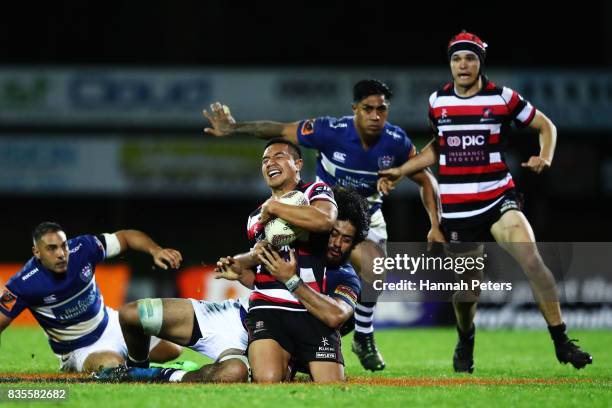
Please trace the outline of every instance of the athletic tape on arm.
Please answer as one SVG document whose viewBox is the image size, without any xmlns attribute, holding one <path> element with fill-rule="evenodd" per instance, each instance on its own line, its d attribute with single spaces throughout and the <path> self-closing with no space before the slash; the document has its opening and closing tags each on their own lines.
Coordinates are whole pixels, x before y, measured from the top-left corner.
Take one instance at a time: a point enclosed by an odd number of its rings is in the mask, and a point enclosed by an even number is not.
<svg viewBox="0 0 612 408">
<path fill-rule="evenodd" d="M 116 234 L 103 233 L 106 243 L 106 258 L 110 258 L 120 254 L 121 250 L 121 246 Z"/>
</svg>

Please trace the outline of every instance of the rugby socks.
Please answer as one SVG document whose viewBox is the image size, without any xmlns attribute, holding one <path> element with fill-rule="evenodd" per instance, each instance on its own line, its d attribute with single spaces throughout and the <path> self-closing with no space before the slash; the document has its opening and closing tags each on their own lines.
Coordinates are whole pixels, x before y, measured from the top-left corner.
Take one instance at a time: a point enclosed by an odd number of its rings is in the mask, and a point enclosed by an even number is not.
<svg viewBox="0 0 612 408">
<path fill-rule="evenodd" d="M 473 342 L 475 338 L 475 326 L 473 323 L 471 327 L 467 332 L 463 332 L 457 325 L 457 329 L 458 335 L 461 341 L 468 342 Z"/>
<path fill-rule="evenodd" d="M 355 336 L 357 337 L 364 336 L 372 334 L 374 330 L 373 325 L 373 320 L 376 302 L 365 302 L 359 301 L 356 306 L 355 311 Z"/>
<path fill-rule="evenodd" d="M 548 329 L 552 339 L 556 346 L 558 344 L 563 344 L 567 342 L 569 340 L 567 335 L 566 332 L 566 327 L 565 322 L 561 324 L 556 326 L 548 326 Z"/>
<path fill-rule="evenodd" d="M 129 367 L 145 368 L 149 368 L 150 362 L 149 358 L 148 358 L 144 360 L 137 360 L 133 359 L 128 353 L 126 364 Z"/>
</svg>

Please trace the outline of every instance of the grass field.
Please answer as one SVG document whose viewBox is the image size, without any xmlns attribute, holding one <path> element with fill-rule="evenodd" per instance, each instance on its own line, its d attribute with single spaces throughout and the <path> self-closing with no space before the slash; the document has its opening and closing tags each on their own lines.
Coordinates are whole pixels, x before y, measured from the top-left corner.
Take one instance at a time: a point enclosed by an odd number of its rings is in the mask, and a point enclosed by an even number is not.
<svg viewBox="0 0 612 408">
<path fill-rule="evenodd" d="M 542 331 L 481 331 L 477 334 L 475 358 L 476 370 L 472 376 L 452 373 L 451 357 L 456 335 L 452 329 L 379 330 L 377 339 L 387 363 L 387 369 L 378 373 L 364 372 L 351 351 L 349 336 L 344 339 L 344 351 L 348 383 L 339 385 L 318 386 L 303 383 L 271 386 L 261 386 L 250 384 L 233 385 L 133 384 L 49 384 L 45 387 L 68 387 L 69 401 L 57 403 L 0 401 L 0 407 L 47 406 L 73 407 L 99 406 L 107 408 L 132 407 L 217 407 L 324 406 L 383 407 L 436 406 L 472 407 L 531 406 L 553 406 L 612 407 L 612 331 L 574 331 L 569 334 L 580 339 L 579 344 L 594 355 L 594 364 L 580 371 L 556 361 L 548 334 Z M 58 361 L 50 351 L 42 330 L 13 327 L 3 332 L 0 350 L 0 377 L 17 374 L 57 373 Z M 21 383 L 17 384 L 0 384 L 0 388 L 41 388 L 41 384 Z M 207 360 L 188 350 L 182 358 L 203 363 Z"/>
</svg>

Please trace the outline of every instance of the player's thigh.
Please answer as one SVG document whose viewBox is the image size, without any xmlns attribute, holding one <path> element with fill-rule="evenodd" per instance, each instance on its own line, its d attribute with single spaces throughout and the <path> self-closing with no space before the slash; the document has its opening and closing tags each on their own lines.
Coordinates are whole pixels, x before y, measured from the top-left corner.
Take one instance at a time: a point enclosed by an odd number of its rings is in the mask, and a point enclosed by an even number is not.
<svg viewBox="0 0 612 408">
<path fill-rule="evenodd" d="M 357 245 L 352 251 L 350 257 L 351 264 L 352 264 L 362 280 L 368 283 L 372 282 L 376 279 L 380 279 L 380 275 L 374 274 L 373 269 L 375 258 L 384 258 L 385 254 L 384 250 L 379 245 L 367 239 Z"/>
<path fill-rule="evenodd" d="M 535 242 L 535 237 L 532 229 L 528 221 L 522 212 L 513 210 L 505 213 L 502 216 L 491 228 L 491 232 L 497 243 L 516 260 L 523 269 L 527 271 L 540 269 L 542 261 Z"/>
<path fill-rule="evenodd" d="M 291 356 L 276 340 L 270 339 L 262 339 L 251 342 L 248 349 L 248 357 L 252 372 L 254 382 L 263 382 L 267 383 L 274 382 L 280 382 L 287 377 L 287 370 Z"/>
<path fill-rule="evenodd" d="M 162 299 L 163 311 L 163 316 L 161 328 L 157 337 L 182 345 L 187 345 L 191 339 L 193 331 L 195 314 L 192 303 L 189 299 L 167 298 Z"/>
<path fill-rule="evenodd" d="M 178 344 L 185 345 L 189 342 L 193 330 L 194 314 L 193 307 L 190 300 L 186 299 L 163 298 L 149 298 L 131 302 L 120 309 L 120 322 L 123 333 L 130 333 L 136 328 L 141 328 L 146 335 L 155 336 Z"/>
<path fill-rule="evenodd" d="M 511 210 L 506 212 L 492 225 L 490 230 L 492 235 L 498 244 L 503 245 L 507 243 L 528 242 L 535 242 L 535 236 L 528 220 L 522 212 L 515 210 Z"/>
<path fill-rule="evenodd" d="M 112 351 L 101 351 L 97 352 L 94 352 L 88 355 L 85 359 L 83 363 L 82 372 L 93 372 L 101 370 L 99 369 L 114 367 L 124 364 L 125 360 L 119 353 Z"/>
<path fill-rule="evenodd" d="M 311 376 L 314 382 L 321 383 L 339 382 L 345 380 L 344 373 L 344 367 L 341 363 L 331 362 L 326 361 L 320 362 L 313 361 L 309 363 L 309 368 Z"/>
</svg>

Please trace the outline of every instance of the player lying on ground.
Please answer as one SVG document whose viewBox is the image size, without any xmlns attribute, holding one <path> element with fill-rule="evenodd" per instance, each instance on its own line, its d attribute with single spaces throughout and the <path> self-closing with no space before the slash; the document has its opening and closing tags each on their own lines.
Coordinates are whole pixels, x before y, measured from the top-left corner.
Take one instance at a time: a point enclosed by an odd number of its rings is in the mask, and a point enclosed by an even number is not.
<svg viewBox="0 0 612 408">
<path fill-rule="evenodd" d="M 248 334 L 245 327 L 245 320 L 248 307 L 248 298 L 214 303 L 184 299 L 152 299 L 142 300 L 126 305 L 120 312 L 123 332 L 133 345 L 140 341 L 139 351 L 130 349 L 130 354 L 145 351 L 149 334 L 155 334 L 159 337 L 191 348 L 214 360 L 213 364 L 206 365 L 196 371 L 189 372 L 170 368 L 151 368 L 129 367 L 108 369 L 98 374 L 98 378 L 105 381 L 135 381 L 158 382 L 174 381 L 187 382 L 244 382 L 248 380 L 249 364 L 244 354 L 248 345 Z M 346 323 L 352 315 L 360 287 L 359 279 L 347 260 L 352 249 L 366 237 L 368 222 L 365 203 L 361 197 L 354 193 L 338 190 L 335 195 L 339 208 L 338 218 L 329 238 L 326 252 L 327 268 L 327 288 L 325 295 L 312 290 L 309 286 L 303 285 L 295 290 L 294 296 L 304 304 L 307 310 L 329 327 L 336 328 Z M 267 249 L 267 243 L 261 240 L 255 252 L 245 256 L 261 256 L 262 261 L 269 264 L 268 269 L 273 276 L 284 283 L 296 274 L 295 256 L 291 256 L 289 262 L 279 259 L 277 251 Z M 241 256 L 222 258 L 216 267 L 220 278 L 239 280 L 251 288 L 255 278 L 254 271 L 238 267 Z M 297 362 L 292 362 L 289 368 L 295 370 Z M 151 306 L 151 316 L 143 312 Z M 154 319 L 162 321 L 152 325 Z M 290 378 L 292 373 L 286 373 L 286 378 Z"/>
<path fill-rule="evenodd" d="M 121 253 L 128 248 L 151 254 L 156 265 L 163 269 L 178 268 L 182 260 L 181 253 L 172 249 L 163 249 L 144 233 L 134 230 L 122 230 L 111 234 L 85 235 L 68 240 L 61 226 L 55 223 L 43 222 L 33 230 L 33 256 L 18 273 L 11 278 L 2 290 L 0 301 L 0 333 L 26 308 L 30 310 L 47 335 L 50 346 L 60 360 L 61 371 L 92 372 L 104 367 L 112 367 L 124 364 L 128 351 L 121 332 L 117 311 L 105 306 L 94 276 L 97 263 Z M 151 355 L 155 362 L 163 362 L 178 358 L 182 349 L 174 344 L 156 339 L 151 343 Z"/>
<path fill-rule="evenodd" d="M 447 50 L 453 81 L 430 96 L 429 119 L 435 134 L 434 139 L 420 154 L 400 167 L 381 171 L 380 175 L 391 181 L 438 163 L 442 210 L 442 229 L 451 245 L 447 249 L 452 253 L 464 256 L 469 253 L 478 257 L 484 247 L 478 243 L 494 239 L 517 261 L 530 281 L 534 297 L 548 325 L 558 360 L 562 363 L 570 363 L 578 369 L 592 362 L 591 356 L 582 350 L 567 336 L 561 313 L 554 277 L 543 262 L 536 245 L 533 230 L 521 210 L 517 199 L 512 177 L 504 160 L 505 135 L 502 131 L 514 123 L 519 126 L 528 126 L 540 133 L 540 152 L 538 156 L 532 156 L 522 166 L 538 174 L 551 166 L 556 142 L 556 127 L 546 116 L 510 88 L 499 87 L 488 80 L 482 73 L 487 45 L 473 34 L 462 32 L 451 39 Z M 472 372 L 475 328 L 473 324 L 479 292 L 457 292 L 453 298 L 459 338 L 453 359 L 454 370 L 460 372 Z"/>
<path fill-rule="evenodd" d="M 414 145 L 402 129 L 387 122 L 392 92 L 386 84 L 376 80 L 362 80 L 355 84 L 353 91 L 353 115 L 340 118 L 324 117 L 289 123 L 263 121 L 236 123 L 228 108 L 218 103 L 211 105 L 211 112 L 203 112 L 213 127 L 204 129 L 206 133 L 219 137 L 241 134 L 254 135 L 259 138 L 268 139 L 280 136 L 295 143 L 318 151 L 317 166 L 317 179 L 333 186 L 353 187 L 368 200 L 371 220 L 368 238 L 351 254 L 351 260 L 364 284 L 371 284 L 377 277 L 372 272 L 372 259 L 385 255 L 387 238 L 386 223 L 382 213 L 382 195 L 378 189 L 392 189 L 395 182 L 382 181 L 383 186 L 377 186 L 377 172 L 382 169 L 403 164 L 417 153 Z M 373 317 L 376 301 L 359 301 L 355 312 L 356 318 L 355 334 L 352 347 L 365 369 L 382 370 L 385 366 L 382 356 L 378 351 L 374 339 Z M 439 228 L 439 217 L 436 181 L 429 172 L 419 171 L 409 176 L 419 185 L 424 206 L 430 218 L 431 228 L 427 236 L 429 242 L 443 242 L 443 235 Z"/>
</svg>

